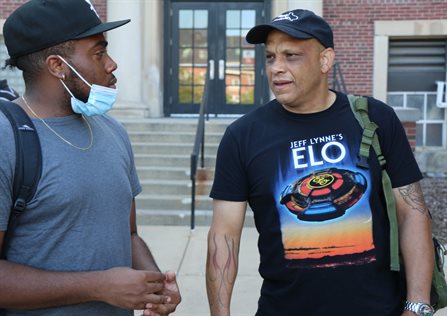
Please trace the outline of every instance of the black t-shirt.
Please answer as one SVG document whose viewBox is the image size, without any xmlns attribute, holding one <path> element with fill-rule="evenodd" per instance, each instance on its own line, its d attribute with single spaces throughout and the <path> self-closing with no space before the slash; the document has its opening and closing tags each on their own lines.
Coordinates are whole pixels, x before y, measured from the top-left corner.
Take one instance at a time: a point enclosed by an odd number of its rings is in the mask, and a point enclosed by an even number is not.
<svg viewBox="0 0 447 316">
<path fill-rule="evenodd" d="M 234 201 L 247 201 L 254 213 L 255 224 L 259 233 L 260 273 L 264 279 L 257 315 L 305 315 L 320 316 L 333 315 L 392 316 L 401 314 L 403 294 L 398 273 L 389 271 L 389 224 L 383 202 L 380 179 L 380 168 L 373 152 L 370 158 L 370 169 L 361 169 L 356 166 L 362 130 L 351 111 L 346 95 L 337 92 L 337 99 L 329 109 L 318 113 L 298 114 L 287 111 L 275 100 L 237 120 L 228 127 L 219 147 L 214 182 L 210 196 L 215 199 Z M 370 119 L 379 125 L 379 138 L 393 187 L 398 187 L 418 181 L 422 177 L 410 147 L 404 130 L 392 108 L 374 98 L 368 98 Z"/>
</svg>

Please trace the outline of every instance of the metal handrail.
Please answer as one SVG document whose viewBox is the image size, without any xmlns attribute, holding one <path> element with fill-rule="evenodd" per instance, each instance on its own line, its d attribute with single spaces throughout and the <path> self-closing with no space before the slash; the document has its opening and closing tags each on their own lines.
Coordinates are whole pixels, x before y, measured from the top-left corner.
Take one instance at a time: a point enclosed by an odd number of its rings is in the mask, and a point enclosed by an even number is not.
<svg viewBox="0 0 447 316">
<path fill-rule="evenodd" d="M 207 71 L 201 105 L 200 103 L 199 115 L 193 150 L 191 154 L 190 177 L 192 186 L 191 189 L 191 222 L 190 226 L 192 231 L 195 227 L 195 204 L 197 168 L 199 155 L 199 149 L 200 151 L 200 164 L 201 168 L 204 168 L 205 162 L 205 120 L 205 114 L 208 107 L 209 91 L 209 75 Z"/>
<path fill-rule="evenodd" d="M 348 93 L 346 87 L 344 80 L 343 74 L 341 68 L 341 66 L 337 63 L 335 63 L 333 67 L 333 74 L 332 85 L 332 89 L 336 91 L 340 91 L 346 94 Z"/>
</svg>

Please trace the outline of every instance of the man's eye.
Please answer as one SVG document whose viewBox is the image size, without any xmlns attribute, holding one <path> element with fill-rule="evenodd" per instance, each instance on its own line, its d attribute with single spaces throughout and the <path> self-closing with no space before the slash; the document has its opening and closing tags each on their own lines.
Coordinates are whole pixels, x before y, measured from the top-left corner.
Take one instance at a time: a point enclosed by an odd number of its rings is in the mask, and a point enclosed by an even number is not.
<svg viewBox="0 0 447 316">
<path fill-rule="evenodd" d="M 286 55 L 287 60 L 295 60 L 299 58 L 300 56 L 300 54 L 292 53 L 290 53 Z"/>
</svg>

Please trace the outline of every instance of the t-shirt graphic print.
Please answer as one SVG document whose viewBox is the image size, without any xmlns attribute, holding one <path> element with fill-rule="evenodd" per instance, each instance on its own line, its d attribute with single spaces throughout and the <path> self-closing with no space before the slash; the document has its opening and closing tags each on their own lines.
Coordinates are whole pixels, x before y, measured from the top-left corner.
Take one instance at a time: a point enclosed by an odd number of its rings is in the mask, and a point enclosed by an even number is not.
<svg viewBox="0 0 447 316">
<path fill-rule="evenodd" d="M 324 268 L 351 265 L 361 265 L 375 261 L 371 207 L 369 202 L 370 188 L 370 172 L 356 167 L 357 157 L 352 157 L 355 150 L 348 148 L 343 133 L 297 140 L 290 142 L 288 165 L 280 173 L 276 188 L 277 206 L 279 214 L 284 250 L 284 256 L 290 268 Z"/>
</svg>

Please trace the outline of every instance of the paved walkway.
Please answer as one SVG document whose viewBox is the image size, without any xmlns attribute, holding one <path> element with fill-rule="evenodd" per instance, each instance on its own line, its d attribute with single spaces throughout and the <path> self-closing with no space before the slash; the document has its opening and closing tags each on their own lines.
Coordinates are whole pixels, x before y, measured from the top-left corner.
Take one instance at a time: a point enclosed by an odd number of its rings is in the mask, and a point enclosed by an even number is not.
<svg viewBox="0 0 447 316">
<path fill-rule="evenodd" d="M 143 225 L 138 227 L 139 234 L 147 242 L 161 269 L 176 271 L 179 284 L 183 299 L 174 315 L 179 316 L 209 316 L 209 311 L 206 294 L 205 279 L 205 270 L 208 227 L 199 226 L 192 232 L 189 227 L 177 226 L 147 226 Z M 257 249 L 257 233 L 254 227 L 244 227 L 240 250 L 239 270 L 232 298 L 232 316 L 253 316 L 256 310 L 261 280 L 257 270 L 259 262 L 259 257 Z M 447 316 L 447 308 L 438 312 L 435 316 Z M 135 312 L 135 315 L 140 315 L 140 312 Z"/>
</svg>

